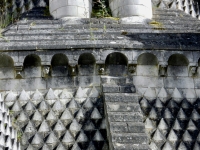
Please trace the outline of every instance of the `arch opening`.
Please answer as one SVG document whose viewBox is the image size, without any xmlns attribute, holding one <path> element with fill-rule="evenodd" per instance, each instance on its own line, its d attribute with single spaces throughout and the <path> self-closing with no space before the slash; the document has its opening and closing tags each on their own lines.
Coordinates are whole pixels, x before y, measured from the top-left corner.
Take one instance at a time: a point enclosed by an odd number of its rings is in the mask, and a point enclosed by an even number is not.
<svg viewBox="0 0 200 150">
<path fill-rule="evenodd" d="M 95 72 L 95 68 L 96 60 L 94 56 L 90 53 L 84 53 L 82 54 L 81 54 L 78 60 L 78 65 L 79 75 L 93 75 Z"/>
<path fill-rule="evenodd" d="M 123 54 L 118 52 L 116 52 L 109 54 L 107 57 L 105 62 L 106 66 L 106 74 L 107 74 L 111 76 L 120 76 L 127 75 L 127 71 L 128 61 L 127 57 Z"/>
<path fill-rule="evenodd" d="M 57 54 L 55 54 L 52 58 L 51 63 L 52 67 L 52 71 L 51 75 L 54 76 L 67 76 L 68 74 L 68 69 L 69 71 L 68 66 L 68 59 L 66 55 L 61 53 Z"/>
<path fill-rule="evenodd" d="M 157 57 L 153 54 L 149 53 L 144 53 L 140 55 L 137 60 L 137 67 L 136 71 L 137 75 L 142 76 L 158 76 L 158 61 Z"/>
<path fill-rule="evenodd" d="M 32 77 L 41 77 L 41 60 L 39 56 L 34 54 L 31 54 L 25 57 L 23 65 L 24 65 L 24 74 L 25 78 Z"/>
<path fill-rule="evenodd" d="M 0 57 L 0 71 L 1 69 L 0 73 L 0 77 L 1 79 L 6 78 L 14 78 L 14 63 L 13 59 L 9 56 L 4 54 L 1 54 Z"/>
<path fill-rule="evenodd" d="M 188 76 L 188 68 L 189 62 L 187 58 L 182 54 L 174 54 L 170 56 L 168 60 L 168 68 L 167 70 L 168 76 Z"/>
<path fill-rule="evenodd" d="M 137 62 L 138 65 L 158 65 L 158 61 L 156 56 L 153 54 L 149 53 L 146 53 L 142 54 L 138 57 Z"/>
</svg>

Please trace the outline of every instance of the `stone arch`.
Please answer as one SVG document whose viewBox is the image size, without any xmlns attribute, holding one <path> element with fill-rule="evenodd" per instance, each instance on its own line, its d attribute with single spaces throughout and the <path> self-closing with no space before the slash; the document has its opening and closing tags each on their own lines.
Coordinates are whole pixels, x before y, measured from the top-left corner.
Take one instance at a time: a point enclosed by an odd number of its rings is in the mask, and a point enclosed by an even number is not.
<svg viewBox="0 0 200 150">
<path fill-rule="evenodd" d="M 23 64 L 25 68 L 28 67 L 36 67 L 41 66 L 41 60 L 39 56 L 35 54 L 31 54 L 27 56 L 26 56 L 24 60 L 24 63 Z"/>
<path fill-rule="evenodd" d="M 12 58 L 9 56 L 4 54 L 0 54 L 0 67 L 13 67 L 14 66 L 14 62 Z"/>
<path fill-rule="evenodd" d="M 78 66 L 79 74 L 82 75 L 93 75 L 95 72 L 95 68 L 96 60 L 93 54 L 89 53 L 85 53 L 81 54 L 78 60 Z"/>
<path fill-rule="evenodd" d="M 68 69 L 69 71 L 68 65 L 69 67 L 68 63 L 68 59 L 66 55 L 61 53 L 57 53 L 59 54 L 56 54 L 52 57 L 51 62 L 52 70 L 52 74 L 50 75 L 55 76 L 67 76 L 68 74 Z"/>
<path fill-rule="evenodd" d="M 137 60 L 137 67 L 136 71 L 137 75 L 146 76 L 158 76 L 158 60 L 156 56 L 154 54 L 150 53 L 144 53 L 140 55 Z"/>
<path fill-rule="evenodd" d="M 13 59 L 9 56 L 4 54 L 0 54 L 0 71 L 1 69 L 0 73 L 0 77 L 1 79 L 6 78 L 14 78 L 14 63 Z"/>
<path fill-rule="evenodd" d="M 140 55 L 139 56 L 137 60 L 137 64 L 140 65 L 158 65 L 158 59 L 157 58 L 154 54 L 150 53 L 144 53 Z"/>
<path fill-rule="evenodd" d="M 56 54 L 52 57 L 51 62 L 52 67 L 57 66 L 67 66 L 68 64 L 68 59 L 66 55 L 61 53 L 57 54 Z"/>
<path fill-rule="evenodd" d="M 114 52 L 110 54 L 106 57 L 105 63 L 106 67 L 106 73 L 111 76 L 120 76 L 125 75 L 127 74 L 128 58 L 123 54 L 118 52 Z"/>
<path fill-rule="evenodd" d="M 174 54 L 170 56 L 168 60 L 168 65 L 177 66 L 188 66 L 189 62 L 187 58 L 182 54 Z"/>
<path fill-rule="evenodd" d="M 189 62 L 187 58 L 182 54 L 174 54 L 170 56 L 168 60 L 168 68 L 167 70 L 168 76 L 188 76 L 188 68 Z"/>
<path fill-rule="evenodd" d="M 31 55 L 27 55 L 24 60 L 23 64 L 24 68 L 24 74 L 25 78 L 28 77 L 41 77 L 41 60 L 39 56 L 35 54 L 29 54 Z"/>
</svg>

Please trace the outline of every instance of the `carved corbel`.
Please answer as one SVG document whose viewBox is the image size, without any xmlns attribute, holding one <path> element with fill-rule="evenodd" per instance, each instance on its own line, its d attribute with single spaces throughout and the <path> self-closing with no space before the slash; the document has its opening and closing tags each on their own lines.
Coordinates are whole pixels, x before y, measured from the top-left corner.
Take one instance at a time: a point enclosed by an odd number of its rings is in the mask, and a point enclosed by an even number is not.
<svg viewBox="0 0 200 150">
<path fill-rule="evenodd" d="M 198 66 L 195 64 L 190 64 L 189 67 L 189 74 L 191 74 L 193 76 L 197 74 L 197 72 Z"/>
<path fill-rule="evenodd" d="M 134 74 L 136 72 L 137 64 L 129 64 L 128 67 L 128 72 L 132 74 Z"/>
<path fill-rule="evenodd" d="M 163 76 L 161 77 L 167 76 L 167 66 L 169 65 L 165 64 L 160 64 L 159 67 L 159 76 Z"/>
<path fill-rule="evenodd" d="M 76 76 L 77 74 L 77 66 L 73 65 L 71 66 L 70 67 L 70 75 L 72 76 Z"/>
<path fill-rule="evenodd" d="M 15 78 L 18 79 L 22 79 L 23 77 L 23 66 L 15 66 Z"/>
<path fill-rule="evenodd" d="M 99 64 L 97 66 L 99 76 L 100 75 L 105 75 L 105 64 Z"/>
<path fill-rule="evenodd" d="M 45 65 L 43 66 L 42 67 L 42 77 L 45 77 L 43 78 L 51 76 L 51 67 L 49 65 Z"/>
</svg>

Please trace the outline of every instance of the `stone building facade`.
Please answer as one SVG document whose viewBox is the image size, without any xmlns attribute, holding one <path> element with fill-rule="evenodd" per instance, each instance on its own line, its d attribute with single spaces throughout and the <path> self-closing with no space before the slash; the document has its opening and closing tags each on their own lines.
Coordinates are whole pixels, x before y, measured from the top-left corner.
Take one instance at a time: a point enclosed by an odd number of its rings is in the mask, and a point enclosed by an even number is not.
<svg viewBox="0 0 200 150">
<path fill-rule="evenodd" d="M 199 10 L 198 1 L 186 0 L 164 0 L 160 1 L 154 0 L 147 2 L 147 0 L 109 0 L 113 16 L 120 18 L 90 18 L 90 13 L 92 9 L 92 0 L 63 0 L 59 4 L 57 0 L 22 1 L 12 1 L 12 11 L 18 11 L 22 14 L 22 18 L 4 29 L 0 38 L 0 90 L 1 94 L 0 105 L 0 149 L 26 150 L 63 150 L 67 149 L 74 150 L 84 149 L 89 150 L 123 150 L 145 150 L 149 149 L 158 150 L 193 149 L 200 150 L 200 99 L 200 61 Z M 43 8 L 48 4 L 51 16 L 45 16 Z"/>
</svg>

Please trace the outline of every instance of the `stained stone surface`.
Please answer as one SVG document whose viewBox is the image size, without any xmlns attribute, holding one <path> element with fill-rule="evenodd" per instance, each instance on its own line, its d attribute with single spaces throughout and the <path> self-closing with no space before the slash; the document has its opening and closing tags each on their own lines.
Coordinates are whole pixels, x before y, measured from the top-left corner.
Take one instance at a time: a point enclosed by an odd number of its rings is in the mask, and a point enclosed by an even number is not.
<svg viewBox="0 0 200 150">
<path fill-rule="evenodd" d="M 200 114 L 199 116 L 200 111 L 199 106 L 200 102 L 195 93 L 192 93 L 190 89 L 187 92 L 186 96 L 183 96 L 181 92 L 176 88 L 173 91 L 171 95 L 169 95 L 166 89 L 162 88 L 159 92 L 158 97 L 154 93 L 154 88 L 148 88 L 146 92 L 147 94 L 140 100 L 140 104 L 142 111 L 144 115 L 144 120 L 146 132 L 148 133 L 149 144 L 151 149 L 155 150 L 168 149 L 200 149 L 199 140 L 199 128 L 200 128 L 199 124 Z M 153 94 L 154 96 L 149 97 Z"/>
<path fill-rule="evenodd" d="M 21 137 L 21 133 L 14 129 L 17 127 L 13 125 L 13 121 L 11 117 L 11 113 L 9 109 L 6 106 L 0 94 L 0 149 L 2 150 L 6 149 L 13 150 L 21 150 L 19 140 L 20 135 Z"/>
<path fill-rule="evenodd" d="M 19 138 L 22 150 L 27 149 L 73 149 L 71 150 L 78 149 L 104 149 L 104 150 L 108 149 L 108 145 L 104 112 L 102 97 L 99 97 L 99 91 L 94 87 L 90 89 L 83 89 L 79 87 L 75 94 L 69 90 L 64 89 L 59 91 L 50 89 L 45 93 L 41 94 L 39 90 L 33 91 L 20 91 L 22 92 L 17 94 L 14 92 L 8 92 L 5 96 L 4 100 L 9 109 L 12 114 L 10 114 L 15 121 L 14 125 L 18 127 L 18 131 L 22 134 Z"/>
</svg>

